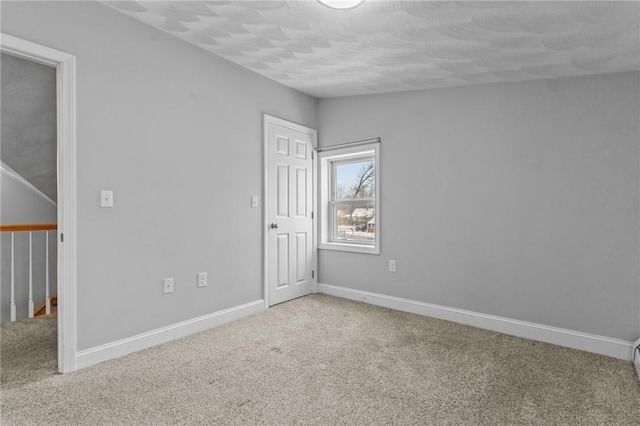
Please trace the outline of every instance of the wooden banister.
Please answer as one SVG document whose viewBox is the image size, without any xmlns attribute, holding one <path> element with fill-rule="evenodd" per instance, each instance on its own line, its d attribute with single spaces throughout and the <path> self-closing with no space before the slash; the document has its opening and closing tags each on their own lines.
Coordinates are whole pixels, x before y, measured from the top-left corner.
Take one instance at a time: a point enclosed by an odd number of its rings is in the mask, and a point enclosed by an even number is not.
<svg viewBox="0 0 640 426">
<path fill-rule="evenodd" d="M 29 231 L 36 231 L 53 230 L 57 230 L 57 224 L 53 223 L 54 224 L 27 224 L 5 225 L 0 225 L 0 232 L 8 232 Z"/>
<path fill-rule="evenodd" d="M 34 315 L 35 316 L 39 316 L 48 315 L 46 312 L 47 308 L 47 304 L 45 303 L 35 310 Z M 50 306 L 57 306 L 57 296 L 52 296 L 50 299 Z"/>
</svg>

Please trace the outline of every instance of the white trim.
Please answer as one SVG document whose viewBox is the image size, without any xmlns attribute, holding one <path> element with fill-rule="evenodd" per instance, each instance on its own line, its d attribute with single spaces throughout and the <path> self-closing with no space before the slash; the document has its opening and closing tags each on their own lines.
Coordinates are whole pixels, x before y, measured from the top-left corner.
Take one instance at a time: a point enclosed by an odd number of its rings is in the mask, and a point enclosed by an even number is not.
<svg viewBox="0 0 640 426">
<path fill-rule="evenodd" d="M 263 226 L 262 231 L 262 239 L 263 247 L 262 251 L 263 271 L 263 297 L 265 310 L 269 309 L 269 285 L 268 250 L 268 207 L 269 203 L 268 196 L 268 157 L 269 153 L 268 148 L 268 125 L 273 117 L 263 114 L 263 171 L 262 208 L 262 222 Z"/>
<path fill-rule="evenodd" d="M 342 149 L 375 143 L 381 143 L 381 138 L 379 137 L 363 140 L 332 145 L 323 147 L 320 147 L 316 150 L 319 152 L 324 152 L 338 149 Z"/>
<path fill-rule="evenodd" d="M 268 114 L 264 114 L 264 124 L 269 123 L 274 124 L 294 130 L 299 132 L 308 134 L 313 136 L 313 140 L 314 148 L 316 147 L 317 139 L 316 141 L 317 134 L 316 130 L 305 126 L 272 116 Z"/>
<path fill-rule="evenodd" d="M 263 204 L 262 202 L 263 226 L 262 238 L 263 246 L 263 296 L 265 309 L 269 309 L 270 304 L 269 299 L 268 238 L 269 229 L 268 216 L 269 201 L 268 194 L 268 125 L 273 124 L 288 128 L 303 133 L 310 135 L 312 139 L 312 155 L 313 159 L 312 164 L 313 169 L 312 174 L 314 180 L 312 184 L 313 192 L 312 197 L 313 203 L 314 215 L 312 227 L 313 231 L 313 242 L 312 247 L 313 255 L 312 266 L 315 273 L 312 283 L 312 292 L 317 293 L 317 270 L 317 250 L 318 246 L 317 229 L 316 223 L 317 219 L 316 190 L 316 179 L 317 171 L 316 167 L 317 155 L 317 130 L 263 113 L 263 185 L 262 192 Z"/>
<path fill-rule="evenodd" d="M 326 250 L 339 251 L 364 254 L 379 255 L 380 253 L 379 248 L 367 245 L 361 244 L 352 244 L 333 241 L 331 242 L 321 242 L 318 247 L 321 250 Z"/>
<path fill-rule="evenodd" d="M 76 367 L 79 369 L 94 365 L 104 361 L 117 358 L 138 351 L 200 332 L 264 311 L 264 300 L 257 300 L 252 302 L 195 318 L 154 330 L 106 344 L 77 352 Z"/>
<path fill-rule="evenodd" d="M 25 187 L 32 192 L 33 192 L 44 200 L 55 206 L 58 205 L 54 201 L 37 188 L 22 176 L 5 163 L 0 160 L 0 172 L 4 172 L 6 176 L 13 179 Z"/>
<path fill-rule="evenodd" d="M 312 245 L 313 255 L 313 261 L 312 259 L 313 267 L 312 290 L 313 294 L 318 292 L 318 247 L 319 243 L 318 236 L 318 229 L 317 225 L 318 217 L 318 170 L 317 132 L 316 130 L 313 136 L 312 160 L 313 173 L 312 171 L 313 181 L 312 187 L 313 189 L 312 212 L 313 218 L 312 229 L 313 247 Z"/>
<path fill-rule="evenodd" d="M 632 358 L 636 371 L 637 375 L 640 381 L 640 338 L 633 343 L 632 349 L 633 353 L 632 354 Z"/>
<path fill-rule="evenodd" d="M 57 141 L 58 163 L 58 235 L 64 234 L 64 244 L 58 238 L 58 294 L 59 298 L 58 311 L 58 371 L 63 373 L 75 370 L 76 352 L 76 199 L 76 73 L 75 56 L 2 33 L 0 33 L 0 52 L 55 67 L 57 79 Z"/>
<path fill-rule="evenodd" d="M 585 351 L 630 361 L 632 360 L 632 342 L 570 330 L 496 316 L 390 296 L 325 284 L 319 284 L 319 292 L 326 294 L 420 315 L 441 319 L 502 333 Z"/>
</svg>

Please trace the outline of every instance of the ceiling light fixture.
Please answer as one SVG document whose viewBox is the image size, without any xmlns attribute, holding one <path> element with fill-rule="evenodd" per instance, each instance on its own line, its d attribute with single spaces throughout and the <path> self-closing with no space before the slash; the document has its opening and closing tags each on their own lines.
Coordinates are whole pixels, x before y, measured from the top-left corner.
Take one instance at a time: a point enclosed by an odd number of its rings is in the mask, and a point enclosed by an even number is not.
<svg viewBox="0 0 640 426">
<path fill-rule="evenodd" d="M 333 9 L 337 9 L 342 10 L 355 8 L 364 2 L 364 0 L 316 0 L 323 5 Z"/>
</svg>

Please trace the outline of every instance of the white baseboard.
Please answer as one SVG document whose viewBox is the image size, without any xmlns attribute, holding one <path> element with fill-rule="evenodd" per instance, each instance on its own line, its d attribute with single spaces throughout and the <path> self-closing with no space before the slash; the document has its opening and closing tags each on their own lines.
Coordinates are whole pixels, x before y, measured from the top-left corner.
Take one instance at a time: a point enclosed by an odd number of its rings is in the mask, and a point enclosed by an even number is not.
<svg viewBox="0 0 640 426">
<path fill-rule="evenodd" d="M 358 290 L 325 284 L 318 284 L 318 292 L 330 295 L 363 302 L 397 310 L 450 321 L 493 331 L 581 350 L 625 360 L 631 361 L 633 355 L 632 348 L 634 343 L 622 340 L 533 323 L 437 305 Z"/>
<path fill-rule="evenodd" d="M 261 312 L 265 309 L 263 299 L 188 320 L 165 327 L 120 340 L 88 349 L 79 351 L 76 356 L 76 368 L 81 369 L 107 360 L 116 358 L 144 349 L 196 333 Z"/>
</svg>

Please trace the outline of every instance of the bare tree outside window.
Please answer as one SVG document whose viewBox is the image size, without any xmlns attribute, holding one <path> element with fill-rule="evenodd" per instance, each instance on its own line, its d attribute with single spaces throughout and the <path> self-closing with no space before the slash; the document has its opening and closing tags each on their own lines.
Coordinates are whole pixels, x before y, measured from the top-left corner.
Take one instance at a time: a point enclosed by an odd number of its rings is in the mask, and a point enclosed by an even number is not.
<svg viewBox="0 0 640 426">
<path fill-rule="evenodd" d="M 362 165 L 357 176 L 357 182 L 351 187 L 352 199 L 364 198 L 373 200 L 375 192 L 375 171 L 374 162 L 369 162 Z"/>
<path fill-rule="evenodd" d="M 355 241 L 367 244 L 375 237 L 375 183 L 375 162 L 367 158 L 361 158 L 355 161 L 334 164 L 335 191 L 334 206 L 334 223 L 337 225 L 335 239 Z"/>
</svg>

